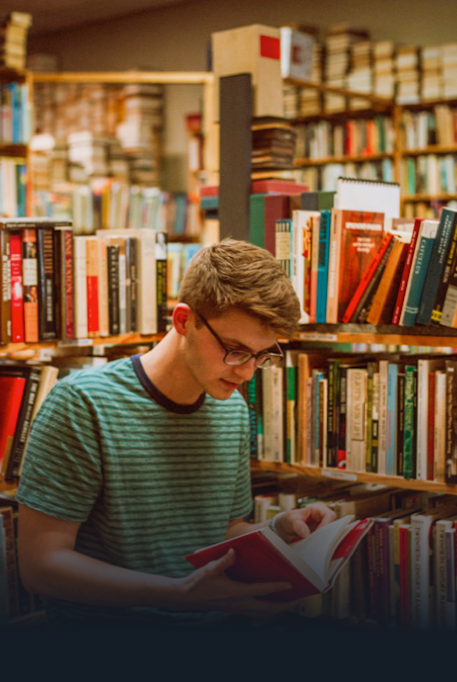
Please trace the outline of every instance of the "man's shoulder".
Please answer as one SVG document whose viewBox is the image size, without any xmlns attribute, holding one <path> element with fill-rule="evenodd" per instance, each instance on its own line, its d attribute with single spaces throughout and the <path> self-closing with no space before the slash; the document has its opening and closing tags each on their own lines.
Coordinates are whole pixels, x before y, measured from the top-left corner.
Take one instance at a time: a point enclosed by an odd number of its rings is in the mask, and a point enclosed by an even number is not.
<svg viewBox="0 0 457 682">
<path fill-rule="evenodd" d="M 72 387 L 76 392 L 84 392 L 96 389 L 103 391 L 110 390 L 115 387 L 126 381 L 130 381 L 134 376 L 134 372 L 132 362 L 130 357 L 113 361 L 97 367 L 88 367 L 74 372 L 60 380 L 57 385 L 62 390 L 71 390 Z"/>
</svg>

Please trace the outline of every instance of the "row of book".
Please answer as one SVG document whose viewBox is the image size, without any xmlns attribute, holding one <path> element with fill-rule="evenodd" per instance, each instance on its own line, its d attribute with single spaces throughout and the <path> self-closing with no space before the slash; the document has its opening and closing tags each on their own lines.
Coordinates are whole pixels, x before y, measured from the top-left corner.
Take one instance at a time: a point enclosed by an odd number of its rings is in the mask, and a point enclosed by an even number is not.
<svg viewBox="0 0 457 682">
<path fill-rule="evenodd" d="M 31 133 L 31 106 L 29 100 L 29 87 L 27 83 L 22 84 L 15 82 L 0 85 L 0 144 L 26 144 L 29 142 Z"/>
<path fill-rule="evenodd" d="M 10 625 L 19 624 L 22 619 L 42 613 L 44 608 L 40 596 L 29 593 L 24 587 L 20 576 L 17 552 L 18 522 L 18 513 L 17 504 L 14 500 L 7 497 L 0 497 L 0 628 L 5 628 Z"/>
<path fill-rule="evenodd" d="M 56 185 L 53 191 L 34 191 L 32 197 L 32 211 L 35 216 L 71 220 L 73 224 L 74 234 L 93 234 L 100 229 L 150 229 L 167 232 L 169 235 L 198 237 L 200 231 L 199 206 L 197 199 L 185 193 L 171 193 L 162 191 L 157 187 L 143 187 L 139 185 L 132 185 L 109 178 L 94 178 L 90 183 L 68 183 Z"/>
<path fill-rule="evenodd" d="M 352 155 L 361 156 L 379 153 L 393 153 L 394 139 L 394 133 L 391 119 L 385 116 L 378 116 L 370 119 L 357 119 L 349 120 L 343 124 L 333 124 L 329 121 L 324 120 L 319 122 L 306 124 L 297 128 L 296 156 L 300 158 L 315 159 L 337 156 Z"/>
<path fill-rule="evenodd" d="M 361 483 L 345 488 L 323 490 L 310 485 L 307 493 L 297 500 L 297 508 L 318 501 L 323 502 L 335 511 L 338 519 L 353 513 L 357 518 L 374 520 L 372 526 L 329 592 L 304 598 L 300 603 L 300 613 L 306 617 L 327 617 L 360 624 L 376 624 L 404 630 L 408 628 L 425 631 L 456 630 L 456 541 L 457 499 L 447 495 L 441 497 L 431 493 L 423 493 L 378 486 L 369 489 Z M 268 494 L 255 498 L 256 508 L 264 511 L 264 518 L 282 511 L 280 500 L 291 496 Z"/>
<path fill-rule="evenodd" d="M 285 350 L 285 365 L 257 374 L 246 388 L 251 420 L 251 457 L 255 459 L 404 477 L 403 478 L 457 484 L 457 460 L 454 454 L 457 438 L 454 415 L 457 405 L 456 358 L 390 356 L 331 357 L 294 350 Z"/>
<path fill-rule="evenodd" d="M 444 206 L 439 220 L 398 218 L 387 221 L 382 213 L 336 209 L 317 211 L 294 211 L 291 219 L 276 220 L 276 255 L 289 273 L 301 304 L 303 323 L 350 323 L 391 324 L 403 326 L 430 325 L 455 327 L 457 323 L 456 307 L 457 275 L 456 245 L 457 241 L 457 210 Z M 300 244 L 306 245 L 302 252 Z"/>
<path fill-rule="evenodd" d="M 438 195 L 442 193 L 455 194 L 457 186 L 457 178 L 455 165 L 456 159 L 455 154 L 448 154 L 442 155 L 429 154 L 412 157 L 408 157 L 402 161 L 400 180 L 403 192 L 406 197 L 412 195 L 419 194 Z"/>
<path fill-rule="evenodd" d="M 5 157 L 0 156 L 0 215 L 10 217 L 26 215 L 27 207 L 28 179 L 28 171 L 24 159 Z"/>
<path fill-rule="evenodd" d="M 297 182 L 307 185 L 310 191 L 336 191 L 338 177 L 347 177 L 388 182 L 394 182 L 394 168 L 392 158 L 385 158 L 380 160 L 372 161 L 336 163 L 335 162 L 327 163 L 322 166 L 310 166 L 298 169 L 294 172 L 294 176 Z"/>
<path fill-rule="evenodd" d="M 403 111 L 401 122 L 403 137 L 403 145 L 406 150 L 411 149 L 415 150 L 432 145 L 451 146 L 457 144 L 457 112 L 456 107 L 444 104 L 433 106 L 433 109 L 418 112 L 410 111 Z"/>
<path fill-rule="evenodd" d="M 98 231 L 96 235 L 73 237 L 71 222 L 31 218 L 4 220 L 0 226 L 2 299 L 0 315 L 1 343 L 14 343 L 80 339 L 129 333 L 153 334 L 165 330 L 167 313 L 167 234 L 152 230 Z"/>
</svg>

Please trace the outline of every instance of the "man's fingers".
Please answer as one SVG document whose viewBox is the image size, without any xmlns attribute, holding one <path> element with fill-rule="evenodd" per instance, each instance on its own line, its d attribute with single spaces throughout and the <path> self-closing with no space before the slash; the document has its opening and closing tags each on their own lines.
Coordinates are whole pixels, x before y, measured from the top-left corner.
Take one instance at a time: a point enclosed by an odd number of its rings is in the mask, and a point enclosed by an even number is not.
<svg viewBox="0 0 457 682">
<path fill-rule="evenodd" d="M 235 563 L 236 555 L 234 548 L 230 548 L 226 554 L 219 559 L 214 561 L 210 562 L 204 567 L 206 574 L 211 573 L 209 574 L 217 575 L 222 573 Z"/>
</svg>

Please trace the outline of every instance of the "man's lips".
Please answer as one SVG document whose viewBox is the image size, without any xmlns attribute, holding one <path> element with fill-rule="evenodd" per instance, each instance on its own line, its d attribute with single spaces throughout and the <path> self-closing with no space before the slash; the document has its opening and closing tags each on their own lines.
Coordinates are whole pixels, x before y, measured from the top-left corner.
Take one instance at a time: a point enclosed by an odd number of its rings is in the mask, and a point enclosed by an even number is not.
<svg viewBox="0 0 457 682">
<path fill-rule="evenodd" d="M 222 382 L 229 386 L 236 388 L 240 385 L 240 382 L 231 382 L 227 380 L 223 379 L 221 379 Z"/>
</svg>

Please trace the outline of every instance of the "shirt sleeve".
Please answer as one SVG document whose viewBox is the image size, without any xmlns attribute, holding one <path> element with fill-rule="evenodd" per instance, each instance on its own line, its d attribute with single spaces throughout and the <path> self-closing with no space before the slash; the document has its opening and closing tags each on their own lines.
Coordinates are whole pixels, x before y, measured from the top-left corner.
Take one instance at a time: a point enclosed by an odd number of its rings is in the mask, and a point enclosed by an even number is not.
<svg viewBox="0 0 457 682">
<path fill-rule="evenodd" d="M 230 521 L 245 517 L 250 514 L 253 506 L 250 469 L 250 438 L 248 409 L 242 397 L 242 412 L 241 416 L 242 424 L 240 440 L 240 447 L 238 467 L 234 498 L 230 516 Z"/>
<path fill-rule="evenodd" d="M 100 493 L 102 486 L 102 470 L 98 432 L 97 412 L 89 398 L 65 380 L 61 380 L 53 389 L 44 401 L 33 422 L 22 471 L 17 497 L 18 502 L 49 515 L 69 521 L 84 522 L 88 517 Z"/>
</svg>

